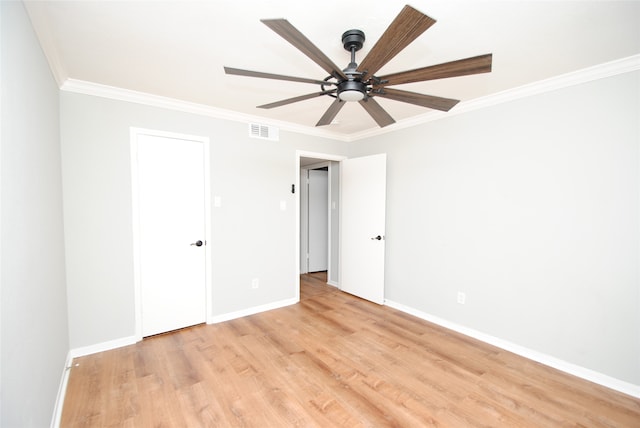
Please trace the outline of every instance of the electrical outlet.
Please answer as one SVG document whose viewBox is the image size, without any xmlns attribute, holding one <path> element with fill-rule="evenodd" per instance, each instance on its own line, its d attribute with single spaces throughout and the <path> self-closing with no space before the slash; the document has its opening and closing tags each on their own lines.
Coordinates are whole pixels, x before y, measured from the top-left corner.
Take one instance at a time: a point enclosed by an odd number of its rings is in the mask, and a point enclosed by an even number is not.
<svg viewBox="0 0 640 428">
<path fill-rule="evenodd" d="M 258 278 L 254 278 L 251 283 L 252 289 L 256 289 L 259 288 L 259 280 Z"/>
<path fill-rule="evenodd" d="M 457 295 L 457 303 L 460 304 L 465 304 L 466 300 L 466 294 L 462 292 L 458 292 Z"/>
</svg>

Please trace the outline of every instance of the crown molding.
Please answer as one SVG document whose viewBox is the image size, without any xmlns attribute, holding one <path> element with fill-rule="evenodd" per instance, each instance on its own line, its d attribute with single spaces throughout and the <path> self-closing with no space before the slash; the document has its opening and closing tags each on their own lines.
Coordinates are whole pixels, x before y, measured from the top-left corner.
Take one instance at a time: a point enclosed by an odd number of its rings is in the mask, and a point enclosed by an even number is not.
<svg viewBox="0 0 640 428">
<path fill-rule="evenodd" d="M 312 127 L 281 121 L 269 119 L 259 116 L 246 114 L 196 103 L 189 102 L 167 97 L 105 85 L 74 79 L 68 79 L 59 87 L 63 91 L 70 92 L 129 102 L 178 111 L 225 120 L 247 123 L 253 122 L 276 127 L 287 131 L 340 141 L 349 141 L 347 136 Z"/>
<path fill-rule="evenodd" d="M 483 97 L 459 103 L 456 108 L 448 112 L 433 111 L 397 122 L 384 128 L 376 128 L 349 135 L 332 132 L 322 129 L 246 114 L 195 103 L 84 81 L 66 78 L 60 88 L 63 91 L 78 93 L 180 111 L 220 119 L 247 123 L 256 122 L 296 133 L 346 142 L 352 142 L 384 134 L 461 114 L 520 99 L 604 78 L 635 71 L 640 69 L 640 54 L 628 57 L 518 87 Z"/>
<path fill-rule="evenodd" d="M 433 111 L 406 119 L 384 128 L 368 130 L 350 136 L 350 141 L 356 141 L 411 127 L 461 114 L 524 98 L 617 75 L 640 70 L 640 54 L 631 56 L 542 80 L 479 98 L 461 102 L 450 112 Z"/>
</svg>

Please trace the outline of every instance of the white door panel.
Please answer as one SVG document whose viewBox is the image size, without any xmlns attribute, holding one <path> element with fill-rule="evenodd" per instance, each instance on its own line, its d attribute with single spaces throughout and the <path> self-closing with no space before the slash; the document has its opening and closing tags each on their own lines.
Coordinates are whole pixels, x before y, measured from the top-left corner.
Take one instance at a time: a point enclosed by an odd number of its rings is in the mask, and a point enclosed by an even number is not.
<svg viewBox="0 0 640 428">
<path fill-rule="evenodd" d="M 206 322 L 205 246 L 190 245 L 198 241 L 205 242 L 204 147 L 203 142 L 139 134 L 137 142 L 139 238 L 139 260 L 142 324 L 142 335 L 147 336 Z"/>
<path fill-rule="evenodd" d="M 342 290 L 379 304 L 384 302 L 385 221 L 386 187 L 386 154 L 369 156 L 344 160 L 341 165 L 341 265 L 341 275 L 340 282 Z"/>
</svg>

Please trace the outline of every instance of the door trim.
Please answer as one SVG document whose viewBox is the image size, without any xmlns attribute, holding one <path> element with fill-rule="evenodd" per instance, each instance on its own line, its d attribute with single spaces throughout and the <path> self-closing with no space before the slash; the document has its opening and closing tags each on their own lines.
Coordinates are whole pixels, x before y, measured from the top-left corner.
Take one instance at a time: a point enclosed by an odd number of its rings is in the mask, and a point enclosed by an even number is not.
<svg viewBox="0 0 640 428">
<path fill-rule="evenodd" d="M 210 323 L 212 319 L 212 301 L 213 297 L 211 279 L 212 268 L 210 247 L 212 242 L 211 233 L 212 228 L 211 224 L 210 153 L 210 141 L 208 137 L 161 131 L 134 127 L 130 127 L 130 150 L 132 203 L 133 259 L 134 288 L 135 330 L 135 339 L 140 342 L 143 338 L 142 317 L 142 298 L 140 268 L 140 236 L 139 213 L 139 191 L 137 178 L 138 174 L 137 156 L 138 142 L 138 135 L 144 135 L 201 142 L 204 150 L 204 171 L 205 181 L 204 185 L 205 215 L 205 274 L 206 322 Z"/>
<path fill-rule="evenodd" d="M 328 182 L 327 202 L 328 214 L 328 234 L 327 238 L 328 246 L 328 273 L 331 273 L 331 236 L 330 232 L 331 228 L 331 211 L 330 206 L 332 197 L 331 192 L 331 183 L 329 182 L 331 178 L 331 162 L 323 160 L 313 164 L 300 167 L 300 172 L 305 171 L 308 179 L 309 171 L 314 169 L 326 167 L 330 170 L 327 178 Z M 306 244 L 307 250 L 309 243 L 308 235 L 306 239 L 302 236 L 302 232 L 309 232 L 309 227 L 308 223 L 309 211 L 303 212 L 301 207 L 299 219 L 301 219 L 300 229 L 301 235 L 300 243 L 301 257 L 302 259 L 304 253 L 303 249 Z M 302 182 L 300 182 L 299 188 L 300 206 L 309 201 L 309 185 Z M 301 258 L 301 269 L 300 273 L 304 274 L 308 273 L 308 259 L 307 261 L 307 269 L 302 269 L 303 261 Z M 305 224 L 302 223 L 303 214 L 306 214 L 306 219 Z"/>
<path fill-rule="evenodd" d="M 340 162 L 348 158 L 347 156 L 314 152 L 298 150 L 296 150 L 295 169 L 295 196 L 296 218 L 295 245 L 295 270 L 296 276 L 293 281 L 295 288 L 295 301 L 298 302 L 300 298 L 300 249 L 301 245 L 300 240 L 300 229 L 301 231 L 300 218 L 300 161 L 301 157 L 318 159 L 318 163 L 332 161 Z M 329 248 L 331 248 L 331 240 L 329 240 Z M 330 189 L 329 191 L 329 198 L 330 196 Z"/>
</svg>

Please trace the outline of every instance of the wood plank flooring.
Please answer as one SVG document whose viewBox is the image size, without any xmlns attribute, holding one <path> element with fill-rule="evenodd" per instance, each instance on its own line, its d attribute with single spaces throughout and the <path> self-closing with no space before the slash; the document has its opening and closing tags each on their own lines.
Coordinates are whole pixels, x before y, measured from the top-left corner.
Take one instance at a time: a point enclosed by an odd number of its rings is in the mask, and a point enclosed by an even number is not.
<svg viewBox="0 0 640 428">
<path fill-rule="evenodd" d="M 640 400 L 579 379 L 384 306 L 379 306 L 341 292 L 325 284 L 326 276 L 322 274 L 302 275 L 300 304 L 214 325 L 202 325 L 147 339 L 137 344 L 76 359 L 71 370 L 61 423 L 63 427 L 466 427 L 640 427 Z"/>
</svg>

